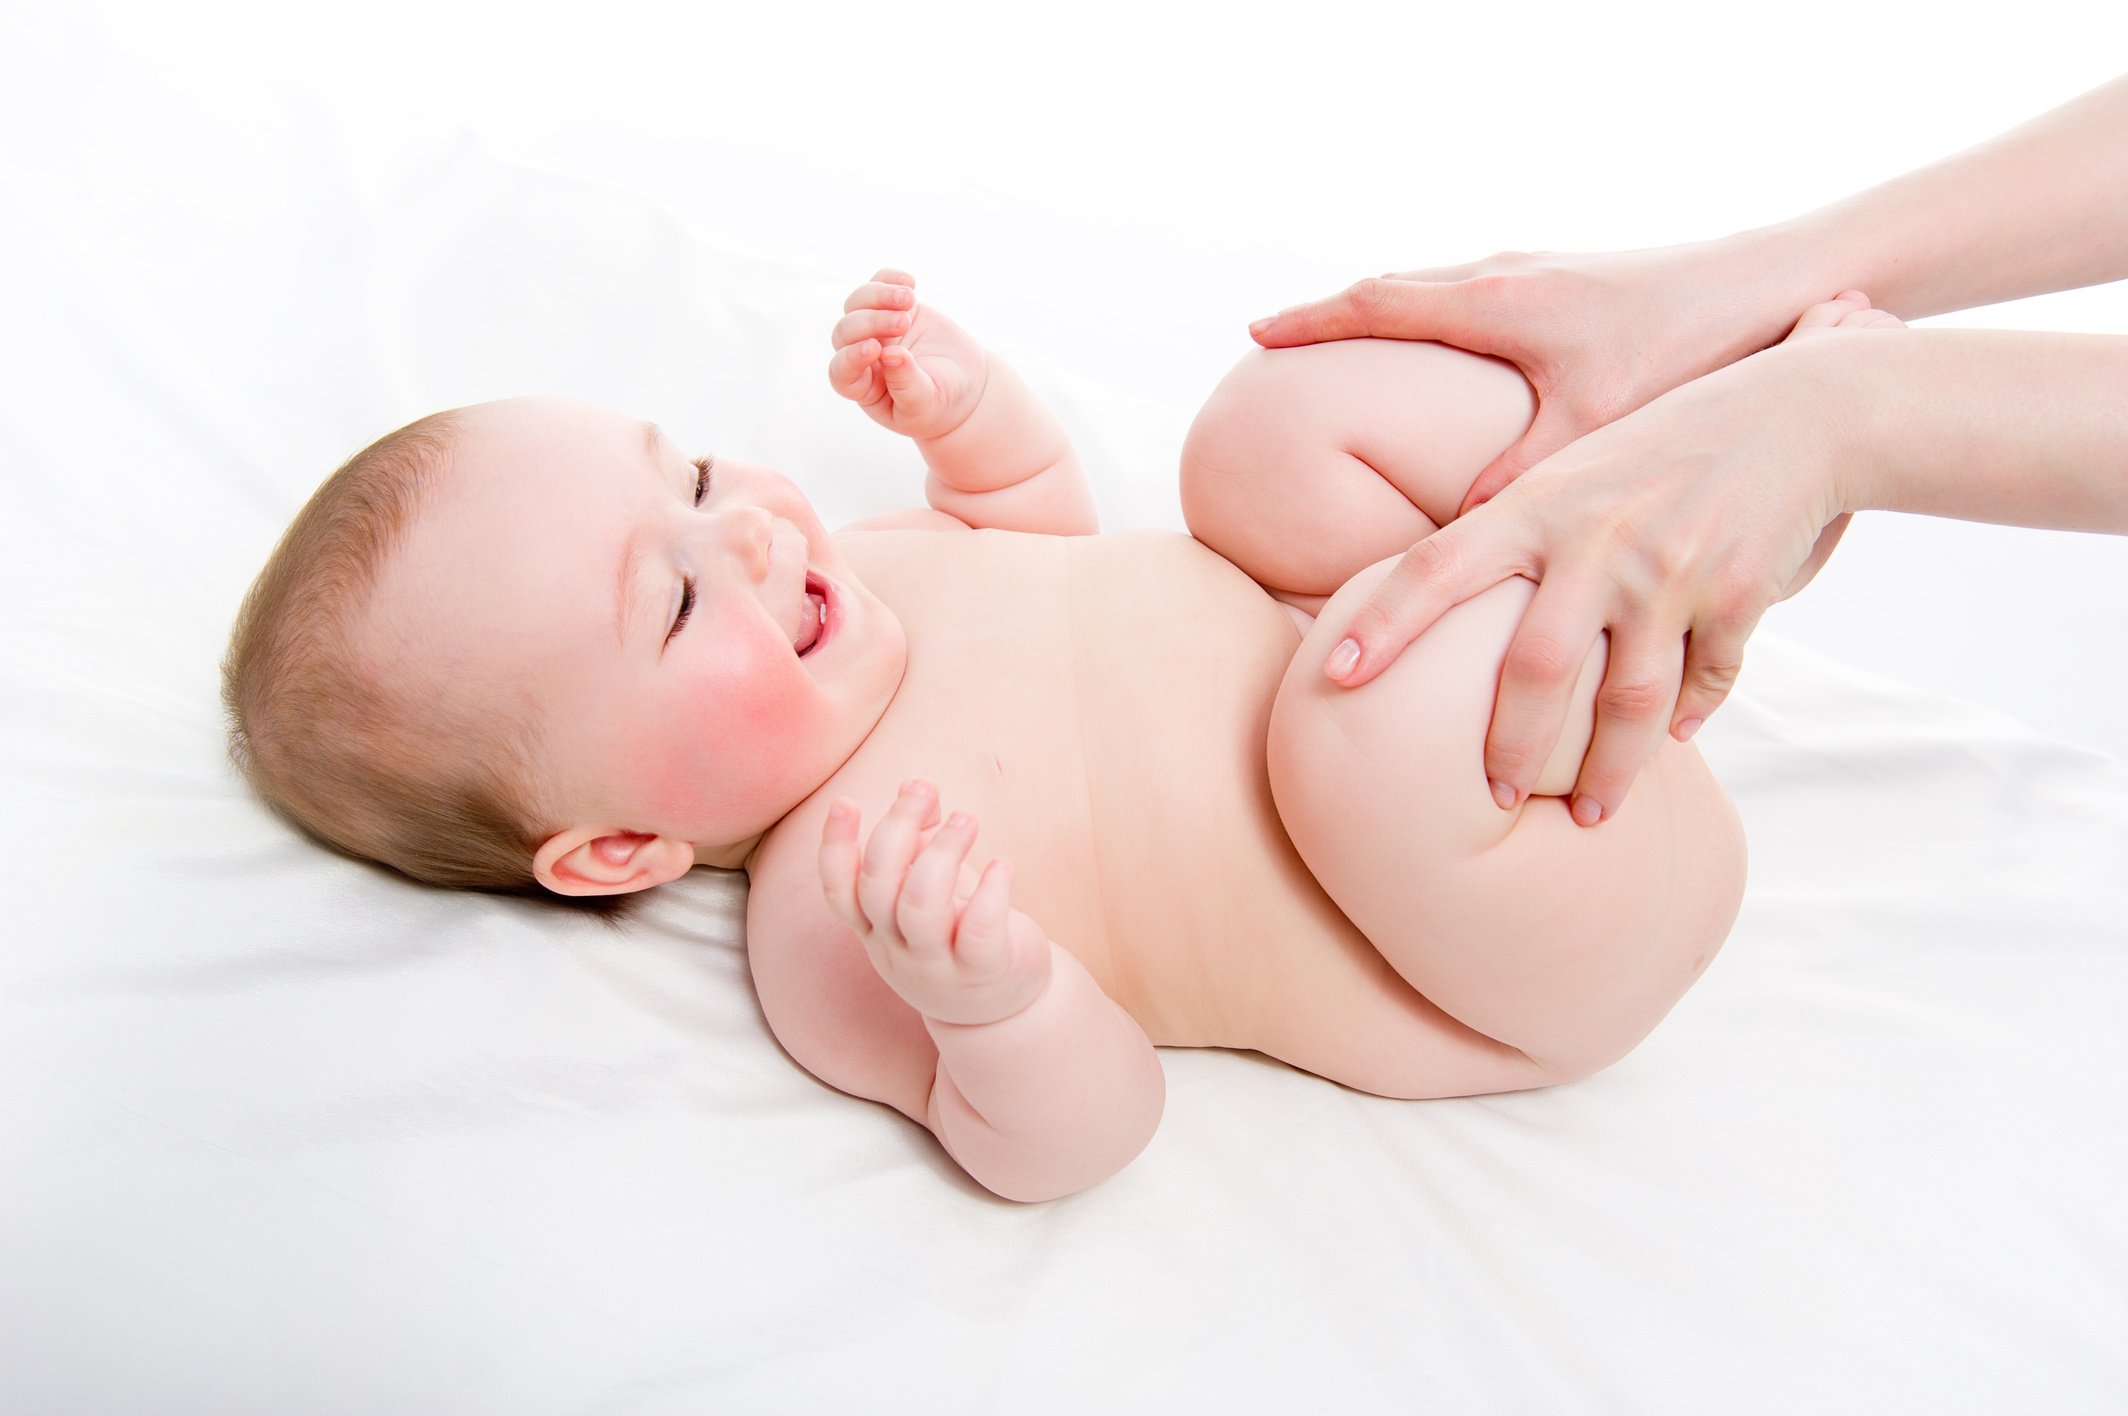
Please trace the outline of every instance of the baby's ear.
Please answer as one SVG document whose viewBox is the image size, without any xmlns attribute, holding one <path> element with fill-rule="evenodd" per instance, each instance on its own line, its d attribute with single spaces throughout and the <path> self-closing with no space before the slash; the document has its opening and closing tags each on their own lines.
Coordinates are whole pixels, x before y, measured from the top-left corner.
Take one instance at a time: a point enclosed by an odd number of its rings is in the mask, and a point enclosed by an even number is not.
<svg viewBox="0 0 2128 1416">
<path fill-rule="evenodd" d="M 663 884 L 686 874 L 696 862 L 693 844 L 673 838 L 602 828 L 570 828 L 547 839 L 535 854 L 533 867 L 536 878 L 549 890 L 562 895 L 583 896 L 631 893 Z"/>
</svg>

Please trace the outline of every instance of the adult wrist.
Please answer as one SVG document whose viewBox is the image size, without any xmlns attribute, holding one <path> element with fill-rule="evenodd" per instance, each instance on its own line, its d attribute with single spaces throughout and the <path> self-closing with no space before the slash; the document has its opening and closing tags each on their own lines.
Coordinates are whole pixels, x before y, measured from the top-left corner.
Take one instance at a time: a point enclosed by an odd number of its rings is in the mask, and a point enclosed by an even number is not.
<svg viewBox="0 0 2128 1416">
<path fill-rule="evenodd" d="M 1821 221 L 1805 217 L 1740 232 L 1705 243 L 1719 279 L 1741 294 L 1742 312 L 1754 349 L 1764 349 L 1786 337 L 1804 310 L 1856 286 L 1839 267 L 1836 243 Z"/>
<path fill-rule="evenodd" d="M 1824 497 L 1825 518 L 1885 506 L 1876 477 L 1884 468 L 1886 402 L 1875 385 L 1884 365 L 1883 339 L 1899 337 L 1904 331 L 1849 331 L 1786 344 L 1763 355 L 1779 384 L 1766 393 L 1773 406 L 1793 409 L 1806 434 L 1796 445 L 1820 494 Z"/>
</svg>

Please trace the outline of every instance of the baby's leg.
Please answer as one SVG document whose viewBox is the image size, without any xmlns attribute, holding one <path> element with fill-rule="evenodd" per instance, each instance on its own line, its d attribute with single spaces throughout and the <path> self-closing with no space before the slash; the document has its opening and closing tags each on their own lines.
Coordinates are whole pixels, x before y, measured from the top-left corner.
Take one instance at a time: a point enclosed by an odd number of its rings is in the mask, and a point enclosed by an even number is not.
<svg viewBox="0 0 2128 1416">
<path fill-rule="evenodd" d="M 1449 611 L 1384 674 L 1357 691 L 1324 679 L 1321 665 L 1356 608 L 1410 543 L 1450 518 L 1477 472 L 1523 431 L 1533 408 L 1528 386 L 1511 366 L 1442 346 L 1363 340 L 1248 356 L 1202 411 L 1184 452 L 1184 504 L 1193 532 L 1283 598 L 1318 611 L 1275 702 L 1267 749 L 1273 793 L 1292 842 L 1324 888 L 1415 991 L 1468 1026 L 1528 1053 L 1554 1080 L 1588 1073 L 1631 1050 L 1705 966 L 1732 924 L 1743 884 L 1743 840 L 1733 809 L 1691 745 L 1665 743 L 1612 819 L 1591 831 L 1572 824 L 1565 803 L 1589 739 L 1606 650 L 1601 639 L 1583 669 L 1568 723 L 1529 800 L 1511 812 L 1494 805 L 1484 777 L 1483 746 L 1502 659 L 1533 586 L 1517 577 Z"/>
<path fill-rule="evenodd" d="M 1591 829 L 1573 823 L 1566 800 L 1591 733 L 1602 645 L 1584 666 L 1564 734 L 1529 799 L 1503 812 L 1487 787 L 1483 753 L 1500 667 L 1535 586 L 1516 576 L 1449 610 L 1378 677 L 1356 690 L 1326 679 L 1322 666 L 1355 612 L 1395 563 L 1385 559 L 1354 577 L 1327 603 L 1297 650 L 1274 703 L 1266 744 L 1269 784 L 1288 837 L 1321 886 L 1407 983 L 1458 1022 L 1527 1054 L 1555 1081 L 1584 1075 L 1624 1056 L 1658 1023 L 1712 959 L 1737 915 L 1745 878 L 1744 838 L 1737 815 L 1694 744 L 1666 740 L 1636 778 L 1617 814 Z"/>
<path fill-rule="evenodd" d="M 1181 499 L 1190 531 L 1281 599 L 1312 612 L 1358 570 L 1408 548 L 1451 518 L 1478 472 L 1527 427 L 1536 407 L 1530 387 L 1514 366 L 1436 343 L 1366 339 L 1249 353 L 1230 372 L 1201 409 L 1182 450 Z"/>
</svg>

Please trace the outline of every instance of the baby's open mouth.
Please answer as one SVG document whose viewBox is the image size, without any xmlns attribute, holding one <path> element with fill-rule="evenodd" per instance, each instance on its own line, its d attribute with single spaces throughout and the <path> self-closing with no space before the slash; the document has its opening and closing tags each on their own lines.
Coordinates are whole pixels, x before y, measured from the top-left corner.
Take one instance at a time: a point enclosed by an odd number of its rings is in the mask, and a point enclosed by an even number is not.
<svg viewBox="0 0 2128 1416">
<path fill-rule="evenodd" d="M 806 608 L 794 646 L 799 657 L 805 657 L 818 643 L 824 634 L 827 614 L 826 586 L 819 578 L 809 573 L 805 581 Z"/>
</svg>

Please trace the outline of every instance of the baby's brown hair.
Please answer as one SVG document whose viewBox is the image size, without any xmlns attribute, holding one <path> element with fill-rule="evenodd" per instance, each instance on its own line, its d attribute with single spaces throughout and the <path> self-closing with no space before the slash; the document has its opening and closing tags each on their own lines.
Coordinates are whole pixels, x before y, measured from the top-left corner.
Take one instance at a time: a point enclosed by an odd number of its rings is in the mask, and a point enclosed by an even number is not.
<svg viewBox="0 0 2128 1416">
<path fill-rule="evenodd" d="M 436 701 L 412 702 L 386 665 L 361 662 L 355 638 L 377 577 L 432 486 L 449 475 L 464 409 L 429 415 L 377 439 L 325 479 L 295 517 L 242 602 L 222 666 L 222 697 L 228 715 L 230 759 L 266 804 L 298 829 L 337 852 L 383 865 L 424 884 L 525 896 L 617 922 L 633 912 L 638 895 L 561 896 L 540 885 L 532 871 L 533 853 L 549 833 L 528 769 L 538 743 L 529 717 L 501 709 L 453 724 Z"/>
</svg>

